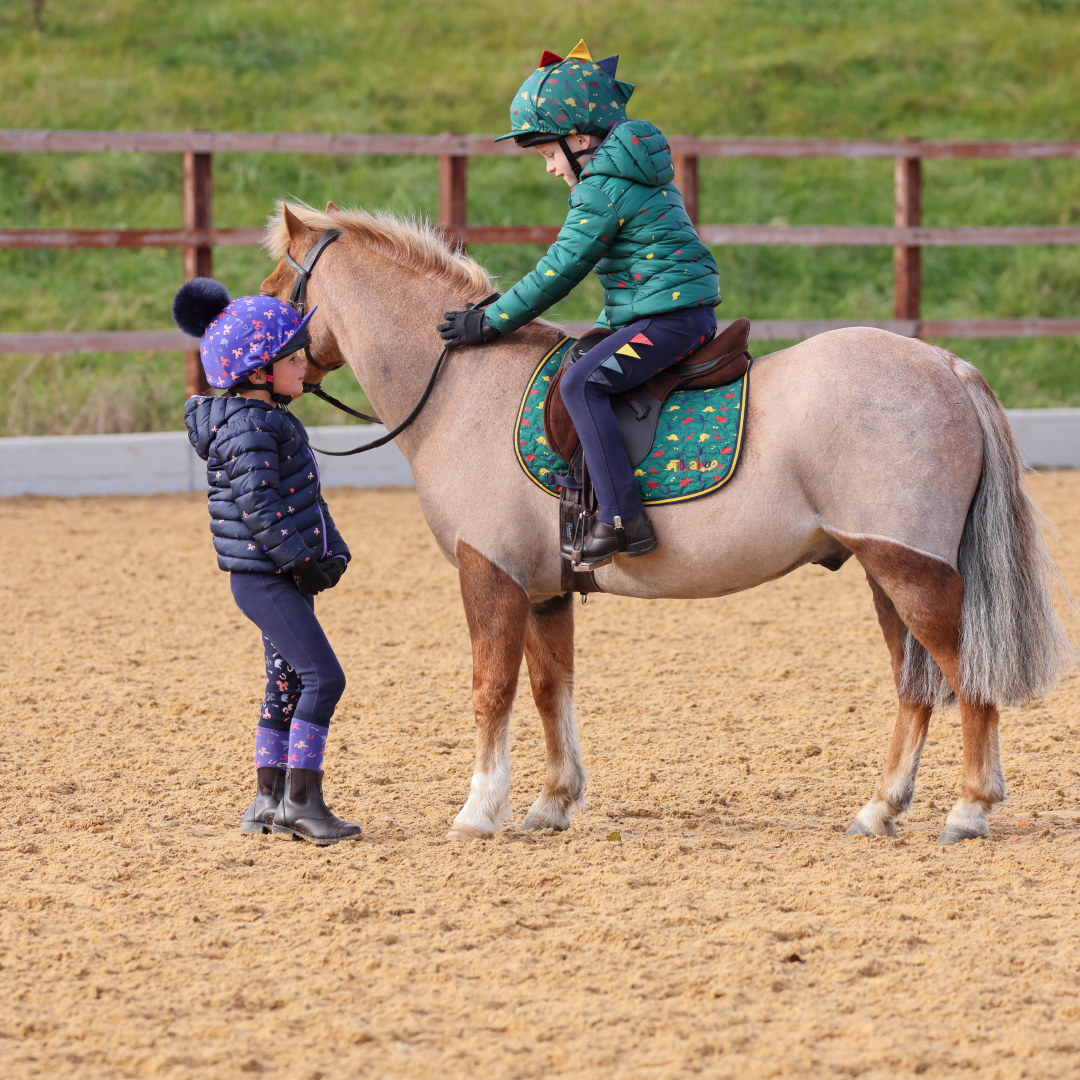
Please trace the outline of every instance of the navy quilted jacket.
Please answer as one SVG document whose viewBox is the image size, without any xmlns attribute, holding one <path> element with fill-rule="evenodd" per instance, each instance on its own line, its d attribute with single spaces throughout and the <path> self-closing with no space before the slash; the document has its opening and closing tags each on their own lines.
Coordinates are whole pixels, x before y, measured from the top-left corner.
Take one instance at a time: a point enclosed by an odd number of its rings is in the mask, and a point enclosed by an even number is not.
<svg viewBox="0 0 1080 1080">
<path fill-rule="evenodd" d="M 334 523 L 320 491 L 319 471 L 302 423 L 286 410 L 261 401 L 236 397 L 196 397 L 187 400 L 184 414 L 190 440 L 199 456 L 206 460 L 211 528 L 220 569 L 228 571 L 293 572 L 309 560 L 351 555 Z"/>
</svg>

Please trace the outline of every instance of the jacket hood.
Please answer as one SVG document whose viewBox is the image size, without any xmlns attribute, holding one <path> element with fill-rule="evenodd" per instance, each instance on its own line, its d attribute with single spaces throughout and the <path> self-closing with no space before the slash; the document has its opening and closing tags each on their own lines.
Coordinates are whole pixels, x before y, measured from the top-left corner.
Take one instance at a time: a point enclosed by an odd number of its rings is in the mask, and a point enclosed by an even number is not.
<svg viewBox="0 0 1080 1080">
<path fill-rule="evenodd" d="M 615 177 L 650 187 L 658 187 L 672 182 L 674 178 L 674 167 L 670 148 L 663 133 L 651 123 L 639 119 L 624 121 L 615 125 L 582 172 L 582 180 L 594 175 Z"/>
<path fill-rule="evenodd" d="M 236 397 L 222 397 L 194 396 L 185 403 L 185 419 L 189 440 L 199 457 L 206 461 L 209 457 L 210 449 L 220 428 L 235 414 L 245 409 L 254 407 L 269 411 L 274 407 L 260 401 Z"/>
</svg>

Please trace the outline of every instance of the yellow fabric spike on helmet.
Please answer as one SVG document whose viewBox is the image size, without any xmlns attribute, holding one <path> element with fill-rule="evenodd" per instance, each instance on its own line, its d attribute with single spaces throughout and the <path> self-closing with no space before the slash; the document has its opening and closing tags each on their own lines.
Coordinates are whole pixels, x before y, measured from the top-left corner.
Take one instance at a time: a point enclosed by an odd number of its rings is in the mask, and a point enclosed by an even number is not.
<svg viewBox="0 0 1080 1080">
<path fill-rule="evenodd" d="M 582 38 L 572 51 L 568 53 L 566 59 L 575 59 L 592 62 L 592 57 L 583 39 Z"/>
</svg>

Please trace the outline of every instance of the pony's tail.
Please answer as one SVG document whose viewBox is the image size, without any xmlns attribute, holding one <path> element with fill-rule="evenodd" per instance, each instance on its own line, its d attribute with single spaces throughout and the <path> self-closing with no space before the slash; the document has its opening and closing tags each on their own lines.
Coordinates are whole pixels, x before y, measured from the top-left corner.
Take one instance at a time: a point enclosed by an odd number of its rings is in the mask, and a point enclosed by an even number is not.
<svg viewBox="0 0 1080 1080">
<path fill-rule="evenodd" d="M 1080 658 L 1055 613 L 1053 603 L 1055 587 L 1075 606 L 1043 538 L 1045 520 L 1025 489 L 1023 459 L 1002 406 L 976 367 L 938 348 L 964 387 L 977 412 L 984 443 L 982 474 L 965 522 L 958 553 L 958 568 L 964 587 L 960 644 L 960 694 L 983 704 L 1020 704 L 1045 695 Z M 954 698 L 951 689 L 927 651 L 909 633 L 906 644 L 902 682 L 910 694 L 927 704 L 944 704 Z"/>
</svg>

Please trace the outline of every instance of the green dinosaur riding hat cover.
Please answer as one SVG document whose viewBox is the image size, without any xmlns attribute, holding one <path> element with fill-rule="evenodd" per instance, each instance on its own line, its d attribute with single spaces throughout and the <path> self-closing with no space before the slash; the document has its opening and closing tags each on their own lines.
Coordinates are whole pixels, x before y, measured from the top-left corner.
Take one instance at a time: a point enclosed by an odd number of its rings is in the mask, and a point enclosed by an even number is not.
<svg viewBox="0 0 1080 1080">
<path fill-rule="evenodd" d="M 549 132 L 554 135 L 587 134 L 606 135 L 614 123 L 627 119 L 625 106 L 634 90 L 634 84 L 615 80 L 618 55 L 594 62 L 582 39 L 565 59 L 545 50 L 538 67 L 521 86 L 510 107 L 511 131 L 495 140 L 499 141 L 536 132 Z"/>
</svg>

